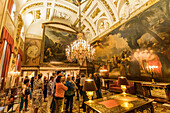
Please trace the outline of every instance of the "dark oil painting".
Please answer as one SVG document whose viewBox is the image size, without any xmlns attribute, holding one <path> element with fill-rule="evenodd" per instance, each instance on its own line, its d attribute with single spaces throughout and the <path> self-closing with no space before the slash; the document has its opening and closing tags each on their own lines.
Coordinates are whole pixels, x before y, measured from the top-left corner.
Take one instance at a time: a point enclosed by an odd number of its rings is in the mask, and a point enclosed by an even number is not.
<svg viewBox="0 0 170 113">
<path fill-rule="evenodd" d="M 96 50 L 96 56 L 95 63 L 96 71 L 100 71 L 99 70 L 101 66 L 105 65 L 109 71 L 109 77 L 114 78 L 120 76 L 125 76 L 129 79 L 136 80 L 146 80 L 150 81 L 153 77 L 156 82 L 170 82 L 170 0 L 161 0 L 146 10 L 140 13 L 112 31 L 110 33 L 96 41 L 92 44 Z"/>
<path fill-rule="evenodd" d="M 68 33 L 70 32 L 62 31 L 46 27 L 45 29 L 44 46 L 44 53 L 43 62 L 52 62 L 50 61 L 57 62 L 64 62 L 68 59 L 67 58 L 65 54 L 65 50 L 67 46 L 68 45 L 72 43 L 77 39 L 77 38 L 76 34 Z"/>
</svg>

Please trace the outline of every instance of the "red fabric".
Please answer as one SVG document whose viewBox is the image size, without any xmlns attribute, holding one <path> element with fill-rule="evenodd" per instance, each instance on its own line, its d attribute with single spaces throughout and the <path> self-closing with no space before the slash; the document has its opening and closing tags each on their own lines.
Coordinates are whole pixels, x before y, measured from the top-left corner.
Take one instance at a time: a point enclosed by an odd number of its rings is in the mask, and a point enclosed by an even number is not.
<svg viewBox="0 0 170 113">
<path fill-rule="evenodd" d="M 13 53 L 14 49 L 14 40 L 8 32 L 4 26 L 3 28 L 3 32 L 2 39 L 7 41 L 7 44 L 10 45 L 11 52 Z"/>
<path fill-rule="evenodd" d="M 23 54 L 22 50 L 19 48 L 18 51 L 18 55 L 19 53 L 22 59 Z"/>
<path fill-rule="evenodd" d="M 107 100 L 105 101 L 100 102 L 98 103 L 104 105 L 108 108 L 111 108 L 119 105 L 119 103 L 115 100 Z"/>
<path fill-rule="evenodd" d="M 18 62 L 18 66 L 17 70 L 20 71 L 21 71 L 21 55 Z"/>
<path fill-rule="evenodd" d="M 161 72 L 162 65 L 158 56 L 157 56 L 155 53 L 154 58 L 155 59 L 147 61 L 148 65 L 151 66 L 158 66 L 158 68 L 156 68 L 155 67 L 154 72 L 158 74 L 156 77 L 160 77 L 161 76 L 162 78 L 162 70 Z"/>
<path fill-rule="evenodd" d="M 11 14 L 12 9 L 14 1 L 13 0 L 9 0 L 8 3 L 8 4 L 7 8 L 10 14 Z"/>
<path fill-rule="evenodd" d="M 3 29 L 3 33 L 2 37 L 3 41 L 2 43 L 4 43 L 6 39 L 7 43 L 7 44 L 5 56 L 4 63 L 2 71 L 2 77 L 4 78 L 2 82 L 2 89 L 5 84 L 6 78 L 6 77 L 8 73 L 9 66 L 11 55 L 12 51 L 13 53 L 14 47 L 14 41 L 10 34 L 8 32 L 4 26 Z"/>
<path fill-rule="evenodd" d="M 16 62 L 15 70 L 16 71 L 20 71 L 21 69 L 22 56 L 23 54 L 22 50 L 19 48 L 18 51 L 17 60 L 18 64 L 18 68 L 17 65 L 17 64 Z M 18 55 L 20 55 L 19 60 L 18 62 Z M 16 69 L 17 68 L 17 70 Z"/>
<path fill-rule="evenodd" d="M 2 88 L 4 86 L 6 82 L 4 81 L 6 81 L 6 77 L 8 73 L 9 66 L 11 55 L 11 51 L 10 46 L 11 45 L 7 44 L 5 56 L 3 68 L 2 73 L 2 77 L 4 78 L 2 82 Z"/>
<path fill-rule="evenodd" d="M 1 60 L 4 47 L 4 41 L 0 43 L 0 62 Z"/>
<path fill-rule="evenodd" d="M 122 87 L 118 85 L 116 80 L 115 82 L 114 80 L 113 84 L 109 84 L 109 90 L 115 92 L 122 92 L 121 88 Z M 127 87 L 126 93 L 134 94 L 135 93 L 134 84 L 133 82 L 127 82 L 130 84 L 125 86 Z"/>
</svg>

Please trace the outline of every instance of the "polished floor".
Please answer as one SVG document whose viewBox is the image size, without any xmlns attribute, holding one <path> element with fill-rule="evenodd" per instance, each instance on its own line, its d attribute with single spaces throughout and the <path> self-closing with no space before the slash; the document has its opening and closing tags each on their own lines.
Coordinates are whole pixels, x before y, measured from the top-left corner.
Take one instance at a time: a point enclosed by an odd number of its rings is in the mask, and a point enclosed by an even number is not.
<svg viewBox="0 0 170 113">
<path fill-rule="evenodd" d="M 170 113 L 170 105 L 166 104 L 162 104 L 155 102 L 153 102 L 154 107 L 155 111 L 155 113 Z M 81 106 L 82 100 L 82 98 L 80 98 L 80 102 L 79 100 L 78 102 L 74 96 L 74 101 L 73 112 L 76 113 L 80 113 L 78 112 L 83 113 L 83 109 L 80 108 L 79 110 L 79 106 Z M 47 113 L 47 108 L 46 110 L 47 102 L 43 102 L 43 106 L 39 109 L 39 113 Z M 31 101 L 29 101 L 29 108 L 28 106 L 29 111 L 25 112 L 22 113 L 33 113 L 33 110 L 31 106 L 31 104 L 32 106 Z M 107 94 L 105 95 L 103 93 L 103 97 L 104 96 L 109 96 L 114 94 L 112 93 L 108 91 L 107 90 Z M 19 106 L 18 108 L 17 106 L 16 111 L 15 113 L 18 113 Z M 147 113 L 147 111 L 144 111 L 144 113 Z M 106 92 L 104 91 L 101 92 L 104 93 Z"/>
</svg>

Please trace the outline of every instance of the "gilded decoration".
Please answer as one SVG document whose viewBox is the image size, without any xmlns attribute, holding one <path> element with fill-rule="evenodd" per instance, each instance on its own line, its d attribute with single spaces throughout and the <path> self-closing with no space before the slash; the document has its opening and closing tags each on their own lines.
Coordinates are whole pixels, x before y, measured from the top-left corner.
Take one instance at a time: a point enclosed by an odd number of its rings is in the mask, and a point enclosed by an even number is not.
<svg viewBox="0 0 170 113">
<path fill-rule="evenodd" d="M 23 26 L 24 22 L 23 24 L 23 20 L 20 14 L 18 16 L 18 24 L 17 31 L 16 42 L 17 46 L 19 44 L 19 40 L 21 32 L 21 30 Z"/>
<path fill-rule="evenodd" d="M 86 18 L 85 21 L 89 24 L 93 31 L 96 36 L 96 33 L 93 27 L 89 21 L 88 22 Z"/>
<path fill-rule="evenodd" d="M 42 6 L 43 4 L 43 2 L 39 2 L 41 3 L 35 3 L 28 6 L 23 9 L 21 13 L 22 14 L 28 9 L 32 8 L 36 6 Z"/>
<path fill-rule="evenodd" d="M 84 14 L 89 8 L 94 0 L 90 0 L 90 1 L 86 6 L 83 11 Z"/>
<path fill-rule="evenodd" d="M 92 20 L 93 19 L 102 11 L 98 8 L 96 8 L 96 9 L 91 15 Z"/>
<path fill-rule="evenodd" d="M 51 6 L 53 4 L 51 3 L 47 3 L 47 6 Z"/>
<path fill-rule="evenodd" d="M 93 39 L 91 43 L 92 43 L 97 40 L 106 35 L 110 32 L 115 29 L 121 25 L 134 17 L 142 12 L 156 3 L 160 1 L 161 0 L 151 0 L 147 2 L 138 9 L 132 13 L 131 14 L 129 18 L 125 20 L 124 20 L 121 18 L 119 19 L 120 21 L 116 23 L 107 30 L 103 32 L 103 33 L 98 35 L 97 37 Z"/>
<path fill-rule="evenodd" d="M 116 0 L 114 3 L 117 8 L 118 2 L 120 0 Z"/>
<path fill-rule="evenodd" d="M 86 26 L 84 25 L 82 25 L 81 28 L 82 32 L 84 30 Z"/>
<path fill-rule="evenodd" d="M 46 19 L 49 19 L 50 14 L 50 10 L 52 9 L 48 8 L 47 7 Z"/>
<path fill-rule="evenodd" d="M 75 27 L 78 23 L 79 21 L 79 19 L 76 19 L 75 23 L 74 24 Z"/>
<path fill-rule="evenodd" d="M 36 19 L 40 19 L 41 15 L 41 14 L 40 10 L 36 10 Z"/>
<path fill-rule="evenodd" d="M 55 4 L 56 7 L 60 7 L 68 10 L 76 14 L 78 13 L 74 10 L 65 6 L 59 4 Z"/>
<path fill-rule="evenodd" d="M 110 13 L 113 19 L 113 21 L 117 21 L 116 20 L 114 13 L 113 14 L 112 10 L 105 0 L 101 0 L 102 4 L 103 3 Z"/>
</svg>

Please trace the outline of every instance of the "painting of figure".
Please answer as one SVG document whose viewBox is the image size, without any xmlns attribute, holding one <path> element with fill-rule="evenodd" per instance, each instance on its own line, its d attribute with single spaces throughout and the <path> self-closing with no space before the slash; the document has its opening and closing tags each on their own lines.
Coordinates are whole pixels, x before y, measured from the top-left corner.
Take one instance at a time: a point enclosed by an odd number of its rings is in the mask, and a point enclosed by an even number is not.
<svg viewBox="0 0 170 113">
<path fill-rule="evenodd" d="M 46 27 L 45 29 L 44 46 L 44 53 L 43 62 L 52 62 L 50 61 L 59 62 L 64 62 L 68 59 L 67 58 L 65 54 L 65 51 L 66 47 L 74 41 L 78 39 L 77 38 L 76 34 L 65 32 L 67 31 L 62 31 Z"/>
<path fill-rule="evenodd" d="M 170 28 L 169 30 L 170 22 L 170 0 L 161 0 L 155 4 L 151 7 L 140 13 L 109 33 L 105 36 L 99 39 L 92 43 L 96 50 L 96 65 L 100 64 L 107 65 L 114 68 L 109 68 L 109 76 L 126 76 L 130 79 L 136 79 L 140 80 L 143 79 L 147 80 L 147 78 L 153 78 L 157 81 L 161 81 L 170 82 L 170 45 Z M 117 59 L 115 63 L 115 58 Z M 110 64 L 111 61 L 112 67 Z"/>
</svg>

